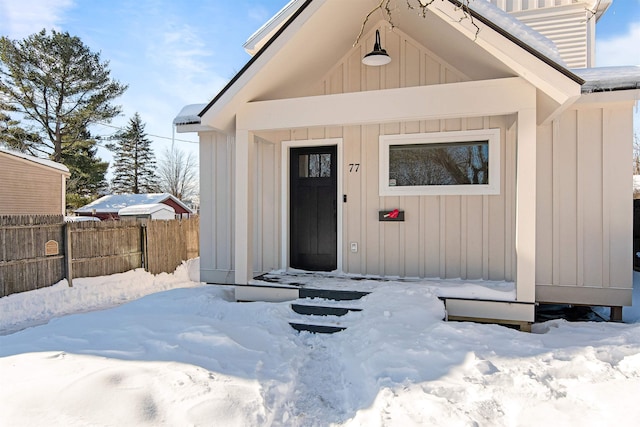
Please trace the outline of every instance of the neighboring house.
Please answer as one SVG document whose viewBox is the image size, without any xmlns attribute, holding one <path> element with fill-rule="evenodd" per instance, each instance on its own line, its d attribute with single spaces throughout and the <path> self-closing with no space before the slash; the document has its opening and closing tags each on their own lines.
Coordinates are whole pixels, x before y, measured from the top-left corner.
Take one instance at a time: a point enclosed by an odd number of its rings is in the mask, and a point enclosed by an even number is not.
<svg viewBox="0 0 640 427">
<path fill-rule="evenodd" d="M 174 218 L 189 218 L 193 213 L 190 208 L 181 201 L 169 193 L 152 193 L 150 194 L 116 194 L 104 196 L 76 210 L 75 213 L 78 216 L 93 216 L 103 220 L 119 220 L 119 210 L 132 206 L 154 204 L 162 204 L 170 207 L 175 211 Z"/>
<path fill-rule="evenodd" d="M 70 176 L 68 168 L 59 163 L 9 150 L 0 147 L 0 200 L 0 215 L 65 215 L 66 199 L 66 181 Z"/>
<path fill-rule="evenodd" d="M 528 3 L 530 7 L 507 14 L 502 9 L 526 2 L 473 0 L 471 18 L 466 18 L 457 0 L 432 2 L 424 18 L 401 2 L 392 10 L 393 29 L 380 12 L 371 14 L 359 43 L 353 45 L 367 15 L 380 0 L 293 0 L 244 45 L 254 57 L 208 105 L 186 106 L 174 121 L 179 132 L 199 132 L 201 172 L 201 281 L 235 284 L 243 299 L 250 299 L 252 277 L 276 269 L 328 270 L 352 274 L 515 282 L 515 298 L 502 302 L 460 297 L 446 306 L 451 316 L 532 323 L 536 302 L 610 306 L 615 317 L 621 316 L 621 307 L 632 304 L 632 198 L 631 155 L 634 105 L 639 96 L 640 68 L 570 69 L 574 66 L 593 66 L 594 25 L 611 1 L 561 0 Z M 371 67 L 361 61 L 374 45 L 377 30 L 391 62 Z M 561 48 L 515 17 L 547 29 Z M 579 40 L 570 47 L 565 38 Z"/>
<path fill-rule="evenodd" d="M 156 203 L 152 204 L 145 204 L 128 206 L 119 210 L 118 215 L 121 220 L 128 219 L 133 219 L 135 220 L 140 219 L 163 220 L 171 220 L 176 218 L 175 211 L 173 207 L 160 203 Z"/>
</svg>

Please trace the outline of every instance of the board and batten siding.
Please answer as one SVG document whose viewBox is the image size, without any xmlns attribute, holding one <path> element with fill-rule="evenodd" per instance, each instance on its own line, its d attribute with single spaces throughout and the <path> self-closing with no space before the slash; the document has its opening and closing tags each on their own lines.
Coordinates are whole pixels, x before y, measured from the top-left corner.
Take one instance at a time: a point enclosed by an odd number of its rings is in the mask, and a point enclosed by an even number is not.
<svg viewBox="0 0 640 427">
<path fill-rule="evenodd" d="M 64 214 L 65 208 L 64 202 L 65 186 L 65 176 L 64 172 L 51 168 L 17 157 L 6 154 L 0 154 L 0 197 L 2 201 L 0 205 L 0 215 L 26 215 L 30 214 L 47 215 L 59 215 Z"/>
<path fill-rule="evenodd" d="M 224 134 L 213 132 L 199 132 L 199 156 L 201 165 L 210 165 L 210 167 L 200 167 L 200 187 L 209 191 L 201 191 L 200 198 L 200 250 L 201 280 L 210 283 L 234 283 L 233 255 L 235 246 L 233 238 L 233 209 L 234 205 L 233 160 L 233 138 Z"/>
<path fill-rule="evenodd" d="M 200 132 L 200 154 L 201 164 L 211 164 L 213 168 L 200 168 L 200 180 L 202 188 L 209 188 L 213 190 L 201 192 L 200 246 L 201 280 L 212 283 L 234 283 L 234 257 L 235 243 L 233 238 L 234 222 L 234 194 L 233 169 L 234 138 L 215 132 Z M 279 146 L 255 136 L 253 140 L 254 148 L 252 193 L 253 201 L 253 271 L 255 275 L 278 269 L 280 265 L 280 155 Z"/>
<path fill-rule="evenodd" d="M 615 104 L 591 106 L 587 104 L 569 110 L 551 124 L 538 128 L 538 200 L 536 294 L 539 301 L 621 306 L 630 304 L 632 280 L 632 199 L 631 160 L 632 106 Z"/>
<path fill-rule="evenodd" d="M 343 207 L 343 270 L 348 273 L 389 276 L 506 280 L 515 280 L 515 125 L 513 117 L 477 117 L 471 118 L 421 121 L 345 127 L 342 133 L 344 150 L 343 167 L 345 171 L 343 189 L 349 200 Z M 501 128 L 501 195 L 491 196 L 403 196 L 379 197 L 379 136 L 390 135 L 483 129 Z M 384 31 L 383 45 L 389 52 L 397 52 L 392 62 L 384 67 L 365 67 L 360 60 L 373 43 L 373 33 L 328 74 L 321 84 L 321 94 L 329 94 L 453 83 L 470 80 L 464 74 L 400 31 Z M 405 210 L 405 222 L 379 222 L 378 210 L 396 209 Z M 354 163 L 361 164 L 359 173 L 350 173 L 348 165 Z M 350 252 L 350 242 L 358 242 L 358 253 Z"/>
<path fill-rule="evenodd" d="M 255 178 L 253 199 L 258 220 L 254 215 L 254 271 L 264 271 L 266 266 L 273 261 L 270 254 L 279 252 L 279 233 L 264 233 L 267 228 L 259 223 L 271 223 L 271 202 L 264 196 L 272 191 L 271 183 L 280 176 L 280 170 L 270 170 L 262 159 L 271 159 L 271 145 L 279 152 L 283 141 L 309 141 L 332 138 L 343 138 L 343 192 L 347 197 L 347 203 L 343 204 L 342 239 L 342 266 L 345 273 L 391 276 L 505 280 L 515 280 L 515 116 L 484 117 L 331 127 L 319 127 L 263 132 L 258 132 L 254 163 L 260 178 Z M 498 127 L 501 131 L 501 193 L 495 196 L 421 196 L 379 197 L 379 136 L 386 135 L 484 129 Z M 391 64 L 380 68 L 361 66 L 362 49 L 355 49 L 333 68 L 312 93 L 322 95 L 468 81 L 467 77 L 406 36 L 401 31 L 385 32 L 384 47 L 402 53 Z M 405 221 L 391 223 L 378 221 L 378 211 L 394 208 L 405 210 Z M 349 164 L 361 164 L 358 173 L 350 173 Z M 358 243 L 358 253 L 350 252 L 351 242 Z M 276 187 L 274 200 L 283 197 Z M 363 42 L 364 47 L 373 43 L 372 39 Z"/>
<path fill-rule="evenodd" d="M 515 163 L 515 145 L 513 139 L 509 142 L 506 129 L 501 132 L 501 159 L 502 183 L 501 194 L 496 196 L 401 196 L 379 197 L 379 155 L 378 140 L 380 135 L 400 134 L 417 127 L 422 132 L 481 129 L 491 127 L 505 129 L 509 118 L 496 117 L 442 121 L 431 121 L 379 125 L 351 126 L 344 129 L 344 149 L 343 168 L 345 172 L 343 189 L 348 201 L 343 207 L 343 268 L 345 272 L 386 276 L 513 280 L 515 275 L 514 239 L 515 235 L 515 169 L 507 166 L 507 158 Z M 396 208 L 405 211 L 405 222 L 379 222 L 378 210 L 391 210 Z M 360 164 L 359 173 L 350 173 L 348 164 Z M 350 251 L 350 242 L 357 242 L 359 249 L 356 254 Z"/>
</svg>

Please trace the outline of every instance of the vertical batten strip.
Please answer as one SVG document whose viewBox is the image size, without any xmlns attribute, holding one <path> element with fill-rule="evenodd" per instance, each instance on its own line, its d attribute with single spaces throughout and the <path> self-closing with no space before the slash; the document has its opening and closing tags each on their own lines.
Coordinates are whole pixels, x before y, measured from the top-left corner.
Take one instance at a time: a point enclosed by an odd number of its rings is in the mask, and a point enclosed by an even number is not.
<svg viewBox="0 0 640 427">
<path fill-rule="evenodd" d="M 468 250 L 468 197 L 460 197 L 460 248 L 460 276 L 463 280 L 468 278 L 468 266 L 467 266 Z M 468 119 L 464 118 L 461 122 L 461 130 L 468 130 Z"/>
<path fill-rule="evenodd" d="M 601 149 L 602 167 L 602 178 L 603 188 L 602 200 L 603 236 L 603 280 L 602 285 L 605 289 L 611 286 L 611 264 L 610 260 L 611 256 L 611 231 L 610 227 L 611 221 L 611 215 L 610 211 L 611 203 L 611 197 L 609 189 L 610 187 L 610 175 L 609 171 L 611 163 L 609 156 L 609 151 L 605 149 L 607 137 L 609 130 L 608 112 L 604 109 L 602 111 L 602 145 Z"/>
<path fill-rule="evenodd" d="M 489 205 L 490 203 L 489 196 L 483 194 L 482 199 L 482 213 L 483 217 L 482 219 L 483 223 L 482 238 L 482 280 L 489 280 L 489 255 L 490 251 L 489 234 L 490 236 L 489 219 L 490 214 Z M 486 129 L 490 128 L 490 118 L 485 117 L 483 122 L 483 128 Z M 502 182 L 507 178 L 504 175 L 504 171 L 500 171 L 503 177 Z M 505 155 L 502 149 L 501 151 L 501 156 Z M 498 167 L 501 167 L 502 161 L 500 161 Z M 505 197 L 503 193 L 502 197 Z"/>
<path fill-rule="evenodd" d="M 585 253 L 584 248 L 585 240 L 584 236 L 585 232 L 584 223 L 584 207 L 583 181 L 581 175 L 584 163 L 583 150 L 586 149 L 581 142 L 586 136 L 582 135 L 585 129 L 590 129 L 589 126 L 584 126 L 584 117 L 578 109 L 576 124 L 576 150 L 575 154 L 576 170 L 576 188 L 574 189 L 576 196 L 576 251 L 577 255 L 576 272 L 576 286 L 584 286 L 585 282 L 584 275 L 584 261 Z"/>
<path fill-rule="evenodd" d="M 552 220 L 553 224 L 552 235 L 552 248 L 553 253 L 552 258 L 552 283 L 555 285 L 560 285 L 561 258 L 560 241 L 560 196 L 560 171 L 561 163 L 555 160 L 560 159 L 560 127 L 559 120 L 555 119 L 552 124 L 552 213 Z"/>
</svg>

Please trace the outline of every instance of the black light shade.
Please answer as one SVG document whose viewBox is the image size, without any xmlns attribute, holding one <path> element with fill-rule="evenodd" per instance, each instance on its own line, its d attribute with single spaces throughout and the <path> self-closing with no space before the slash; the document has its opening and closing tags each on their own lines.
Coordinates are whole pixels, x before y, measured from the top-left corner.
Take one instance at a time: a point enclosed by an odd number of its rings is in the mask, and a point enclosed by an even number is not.
<svg viewBox="0 0 640 427">
<path fill-rule="evenodd" d="M 380 36 L 379 30 L 376 30 L 375 44 L 374 45 L 373 51 L 365 55 L 362 60 L 362 63 L 369 66 L 381 66 L 390 63 L 391 59 L 386 50 L 381 47 Z"/>
</svg>

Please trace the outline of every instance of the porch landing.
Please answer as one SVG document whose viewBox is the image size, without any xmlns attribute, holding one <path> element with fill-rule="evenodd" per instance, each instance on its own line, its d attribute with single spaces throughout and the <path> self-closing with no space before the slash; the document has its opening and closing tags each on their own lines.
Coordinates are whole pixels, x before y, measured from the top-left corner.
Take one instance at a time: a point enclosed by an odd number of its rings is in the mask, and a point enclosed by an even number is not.
<svg viewBox="0 0 640 427">
<path fill-rule="evenodd" d="M 273 302 L 294 301 L 296 306 L 303 299 L 305 305 L 318 305 L 324 308 L 327 300 L 356 300 L 381 287 L 387 286 L 402 287 L 415 290 L 419 288 L 432 293 L 444 302 L 448 320 L 465 320 L 517 325 L 524 330 L 528 330 L 535 317 L 535 302 L 516 302 L 516 290 L 514 282 L 507 282 L 476 280 L 452 280 L 382 277 L 338 274 L 334 273 L 291 271 L 275 271 L 255 277 L 248 285 L 239 285 L 235 287 L 236 301 L 269 301 Z"/>
<path fill-rule="evenodd" d="M 368 292 L 374 291 L 381 286 L 387 285 L 428 289 L 440 298 L 451 298 L 474 299 L 516 302 L 516 288 L 514 282 L 475 280 L 447 279 L 448 280 L 436 279 L 405 278 L 340 274 L 332 272 L 274 271 L 256 277 L 248 284 L 254 286 L 281 287 L 300 289 L 317 289 Z"/>
</svg>

